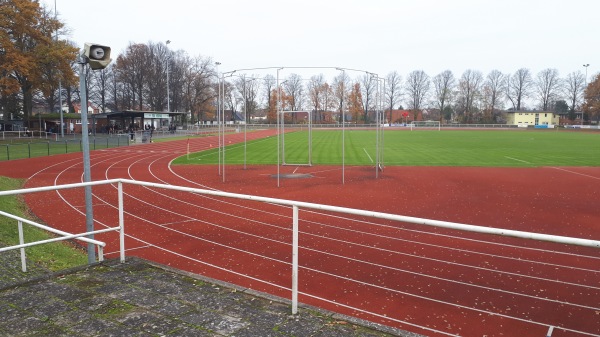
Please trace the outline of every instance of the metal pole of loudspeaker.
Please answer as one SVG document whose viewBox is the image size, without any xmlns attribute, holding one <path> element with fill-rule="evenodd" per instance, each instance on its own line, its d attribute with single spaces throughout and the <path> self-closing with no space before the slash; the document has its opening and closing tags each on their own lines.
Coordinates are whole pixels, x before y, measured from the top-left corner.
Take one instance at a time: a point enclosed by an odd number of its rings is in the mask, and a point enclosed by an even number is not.
<svg viewBox="0 0 600 337">
<path fill-rule="evenodd" d="M 91 182 L 91 172 L 88 129 L 88 123 L 87 114 L 88 110 L 87 105 L 87 100 L 86 79 L 85 72 L 87 61 L 85 56 L 80 56 L 80 84 L 80 94 L 81 100 L 80 105 L 81 111 L 82 133 L 83 166 L 84 170 L 83 175 L 83 182 Z M 92 190 L 90 185 L 84 186 L 85 196 L 86 232 L 90 232 L 94 231 L 93 209 L 92 202 Z M 88 243 L 87 249 L 88 257 L 88 263 L 94 263 L 96 260 L 95 247 L 93 243 Z M 92 234 L 87 237 L 92 240 L 95 236 Z"/>
<path fill-rule="evenodd" d="M 60 75 L 59 78 L 59 105 L 60 125 L 60 130 L 61 138 L 64 138 L 64 117 L 62 107 L 62 81 L 61 79 L 62 75 Z M 54 5 L 55 9 L 55 20 L 57 20 L 56 0 L 55 1 Z M 55 41 L 58 42 L 58 29 L 56 32 Z"/>
</svg>

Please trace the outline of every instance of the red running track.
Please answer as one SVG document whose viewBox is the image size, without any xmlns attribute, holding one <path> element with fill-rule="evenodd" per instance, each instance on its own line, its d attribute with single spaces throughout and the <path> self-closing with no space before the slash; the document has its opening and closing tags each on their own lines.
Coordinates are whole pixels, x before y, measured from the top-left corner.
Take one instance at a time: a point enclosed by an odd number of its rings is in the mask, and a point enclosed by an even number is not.
<svg viewBox="0 0 600 337">
<path fill-rule="evenodd" d="M 300 210 L 300 301 L 331 310 L 430 336 L 545 336 L 549 325 L 556 326 L 553 336 L 600 336 L 600 250 L 450 231 L 403 223 L 396 223 Z M 188 141 L 174 141 L 92 152 L 92 179 L 123 178 L 312 202 L 486 226 L 600 240 L 597 204 L 600 182 L 600 168 L 552 167 L 522 169 L 508 168 L 389 167 L 376 180 L 374 168 L 346 167 L 343 186 L 340 167 L 281 167 L 283 173 L 312 173 L 313 179 L 282 179 L 278 188 L 273 166 L 226 166 L 226 183 L 215 166 L 169 166 L 172 159 L 185 153 Z M 125 219 L 127 256 L 135 255 L 186 270 L 290 299 L 291 275 L 291 208 L 206 197 L 199 195 L 125 185 Z M 0 163 L 0 175 L 27 179 L 27 187 L 81 182 L 82 178 L 81 153 Z M 83 189 L 26 195 L 26 200 L 35 214 L 48 224 L 77 233 L 85 228 Z M 93 187 L 95 228 L 117 225 L 117 194 L 114 186 Z M 216 138 L 206 137 L 190 140 L 191 151 L 198 151 L 216 145 Z M 107 257 L 117 257 L 118 244 L 115 235 L 105 234 L 96 237 L 108 242 Z M 273 136 L 273 130 L 248 133 L 249 139 Z M 243 140 L 243 135 L 227 135 L 232 144 Z"/>
</svg>

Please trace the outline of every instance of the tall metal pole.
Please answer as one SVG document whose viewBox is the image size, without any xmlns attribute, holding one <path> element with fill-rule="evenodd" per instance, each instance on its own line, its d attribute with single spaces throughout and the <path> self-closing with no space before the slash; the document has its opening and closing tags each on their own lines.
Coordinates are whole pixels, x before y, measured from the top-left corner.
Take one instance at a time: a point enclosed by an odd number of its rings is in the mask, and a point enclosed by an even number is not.
<svg viewBox="0 0 600 337">
<path fill-rule="evenodd" d="M 588 64 L 590 63 L 582 65 L 585 67 L 585 78 L 584 95 L 584 101 L 585 99 L 585 91 L 587 88 L 587 71 L 590 64 Z M 581 125 L 583 125 L 584 113 L 582 108 L 581 121 Z"/>
<path fill-rule="evenodd" d="M 342 122 L 342 184 L 345 184 L 345 117 L 344 113 L 343 106 L 345 91 L 344 85 L 345 83 L 345 69 L 341 69 L 339 68 L 337 69 L 342 71 L 341 85 L 342 89 L 341 93 L 342 97 L 341 98 L 340 111 Z"/>
<path fill-rule="evenodd" d="M 222 107 L 222 143 L 221 141 L 222 147 L 222 166 L 223 182 L 225 182 L 225 129 L 225 101 L 224 97 L 225 93 L 225 89 L 224 74 L 222 77 L 222 90 L 223 94 Z"/>
<path fill-rule="evenodd" d="M 246 86 L 249 82 L 254 80 L 255 79 L 246 80 L 244 76 L 243 81 L 244 79 L 244 131 L 244 170 L 246 170 L 247 152 L 247 119 L 248 121 L 247 114 L 247 106 L 248 102 L 247 95 L 247 90 Z"/>
<path fill-rule="evenodd" d="M 277 77 L 276 81 L 277 89 L 277 102 L 276 111 L 277 133 L 277 187 L 281 186 L 280 185 L 280 121 L 281 99 L 281 93 L 279 79 L 279 71 L 284 68 L 278 68 L 277 71 Z"/>
<path fill-rule="evenodd" d="M 64 123 L 62 105 L 62 85 L 61 76 L 59 76 L 59 110 L 60 120 L 61 138 L 64 138 Z M 55 20 L 57 20 L 57 11 L 56 0 L 55 1 Z M 57 30 L 55 39 L 58 43 L 58 30 Z"/>
<path fill-rule="evenodd" d="M 168 43 L 169 45 L 171 41 L 169 40 L 166 41 L 167 51 L 167 94 L 167 112 L 170 112 L 170 96 L 169 77 L 169 71 L 170 57 L 170 53 L 168 47 Z"/>
<path fill-rule="evenodd" d="M 221 175 L 221 148 L 220 125 L 221 103 L 222 98 L 221 91 L 221 76 L 220 76 L 218 68 L 221 63 L 219 62 L 215 62 L 217 73 L 217 83 L 218 95 L 216 109 L 217 109 L 216 114 L 216 118 L 218 130 L 218 174 Z"/>
<path fill-rule="evenodd" d="M 84 56 L 80 56 L 80 89 L 81 105 L 82 139 L 83 161 L 83 178 L 84 182 L 91 182 L 91 172 L 88 129 L 88 120 L 87 115 L 88 111 L 87 102 L 87 94 L 85 70 L 87 61 Z M 86 225 L 86 231 L 90 232 L 94 231 L 93 209 L 92 202 L 92 189 L 89 185 L 84 188 L 85 193 Z M 95 248 L 94 244 L 88 243 L 87 249 L 88 257 L 88 263 L 94 263 L 96 259 Z M 90 239 L 94 239 L 94 235 L 92 234 L 87 237 Z"/>
</svg>

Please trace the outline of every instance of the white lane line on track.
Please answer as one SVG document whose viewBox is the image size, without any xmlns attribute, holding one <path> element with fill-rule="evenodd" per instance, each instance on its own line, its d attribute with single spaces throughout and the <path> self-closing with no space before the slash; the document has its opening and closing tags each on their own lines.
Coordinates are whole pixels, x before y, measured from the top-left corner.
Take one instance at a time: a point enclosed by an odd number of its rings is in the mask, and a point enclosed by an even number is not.
<svg viewBox="0 0 600 337">
<path fill-rule="evenodd" d="M 228 269 L 228 272 L 232 272 L 234 271 L 229 271 Z M 158 247 L 156 247 L 160 249 L 162 248 Z M 189 259 L 189 257 L 184 257 L 187 258 Z M 201 261 L 198 262 L 203 263 Z M 469 309 L 471 308 L 466 308 Z M 263 280 L 262 282 L 264 282 Z"/>
<path fill-rule="evenodd" d="M 567 172 L 573 174 L 579 175 L 590 178 L 598 180 L 600 180 L 600 177 L 598 177 L 590 175 L 577 172 L 569 170 L 563 168 L 555 167 L 548 167 L 554 169 L 561 171 Z"/>
<path fill-rule="evenodd" d="M 159 224 L 158 225 L 162 227 L 176 225 L 189 222 L 194 222 L 197 220 L 193 219 L 190 219 L 182 221 L 177 221 L 165 223 Z"/>
<path fill-rule="evenodd" d="M 499 255 L 488 254 L 466 250 L 454 249 L 455 248 L 439 247 L 442 248 L 463 251 L 467 253 L 474 254 L 480 254 L 498 258 L 506 258 L 510 259 L 511 258 Z M 523 261 L 526 262 L 535 264 L 552 265 L 552 264 L 535 261 Z M 176 176 L 182 179 L 187 180 L 183 177 L 179 176 L 179 175 L 172 171 L 172 170 L 169 164 L 169 170 Z M 577 269 L 581 269 L 568 266 L 556 265 L 555 266 L 564 268 Z M 563 283 L 567 284 L 584 287 L 589 287 L 585 285 L 574 284 L 570 283 Z M 496 272 L 500 271 L 483 268 L 481 269 Z M 527 275 L 515 274 L 511 274 L 514 275 L 528 277 Z M 235 206 L 240 207 L 240 206 L 233 203 L 227 203 Z M 562 281 L 550 280 L 548 281 L 555 282 L 560 282 Z M 465 267 L 471 267 L 473 266 L 465 265 Z M 424 243 L 416 242 L 418 244 L 422 244 Z M 542 280 L 547 280 L 542 278 L 538 278 Z M 585 269 L 581 270 L 589 271 Z M 450 263 L 452 262 L 444 261 Z M 439 260 L 442 261 L 444 260 Z"/>
<path fill-rule="evenodd" d="M 147 244 L 145 245 L 140 246 L 133 248 L 125 249 L 126 252 L 131 251 L 143 249 L 150 248 L 154 247 L 153 246 L 149 244 Z M 120 254 L 120 251 L 113 251 L 109 252 L 105 252 L 104 255 L 111 255 Z"/>
<path fill-rule="evenodd" d="M 501 273 L 528 278 L 532 278 L 544 281 L 548 281 L 562 284 L 586 287 L 588 286 L 552 280 L 513 273 L 504 272 L 482 267 L 476 267 L 468 265 L 464 265 L 443 260 L 429 258 L 398 252 L 385 250 L 386 252 L 390 252 L 407 255 L 423 259 L 427 259 L 438 262 L 451 264 L 471 268 L 494 272 L 495 273 Z M 269 239 L 259 236 L 228 228 L 213 224 L 213 225 L 224 229 L 233 231 L 243 235 L 248 235 L 269 240 Z M 496 288 L 484 287 L 487 290 L 495 290 L 499 292 L 513 293 L 508 291 Z M 237 218 L 244 220 L 255 222 L 254 220 L 235 216 Z M 424 274 L 418 274 L 424 277 L 436 278 L 436 277 Z M 156 191 L 153 192 L 169 198 L 173 198 Z M 446 279 L 442 279 L 448 282 L 455 283 L 458 281 Z M 520 294 L 523 296 L 532 297 L 532 295 Z M 533 298 L 537 298 L 541 300 L 547 300 L 545 299 L 533 296 Z M 228 246 L 228 248 L 235 250 L 237 248 Z M 234 216 L 230 214 L 221 213 L 224 215 Z M 289 243 L 274 241 L 283 244 L 287 244 Z M 342 242 L 347 244 L 347 241 L 337 240 Z M 268 224 L 258 222 L 259 224 L 268 225 Z M 373 247 L 365 246 L 367 248 L 373 249 Z M 582 306 L 577 304 L 572 304 L 575 306 Z M 369 264 L 368 262 L 363 261 L 361 262 Z M 529 263 L 539 263 L 534 261 Z M 498 258 L 503 256 L 494 256 Z M 548 301 L 556 301 L 558 300 L 549 300 Z M 564 302 L 557 301 L 561 304 Z M 477 287 L 482 287 L 484 286 L 474 286 Z M 315 234 L 305 233 L 311 235 Z M 185 203 L 185 201 L 179 201 Z M 328 254 L 323 252 L 321 253 Z"/>
<path fill-rule="evenodd" d="M 385 290 L 391 292 L 403 294 L 407 296 L 415 297 L 446 305 L 452 306 L 487 314 L 530 323 L 537 325 L 544 325 L 544 323 L 528 320 L 518 317 L 496 313 L 481 309 L 474 308 L 458 304 L 432 298 L 424 296 L 372 284 L 362 281 L 310 268 L 304 267 L 300 268 L 305 269 L 337 278 L 342 278 L 357 283 Z M 283 261 L 276 259 L 265 257 L 258 254 L 225 245 L 213 241 L 214 244 L 245 253 L 258 256 L 262 258 L 266 258 L 285 264 L 290 265 L 289 261 Z M 204 241 L 211 242 L 210 240 L 203 239 L 185 232 L 175 231 L 183 235 Z M 166 248 L 149 244 L 149 245 L 163 251 L 168 251 L 174 253 Z M 203 264 L 207 264 L 206 262 L 200 261 L 187 256 L 182 255 L 183 258 L 192 259 Z M 234 271 L 221 268 L 220 266 L 219 268 L 235 274 L 239 274 Z M 560 303 L 568 305 L 574 305 L 571 303 L 557 301 Z M 266 283 L 271 283 L 263 280 L 257 280 Z M 397 320 L 389 316 L 388 319 Z M 373 264 L 367 262 L 361 261 L 362 263 Z M 242 274 L 243 276 L 253 278 L 247 275 Z M 548 300 L 541 298 L 536 298 L 540 300 Z M 289 243 L 283 242 L 283 244 L 289 245 Z M 567 328 L 565 330 L 574 331 Z M 494 290 L 494 288 L 489 288 L 490 290 Z M 417 273 L 421 275 L 428 276 L 423 274 Z M 530 295 L 528 297 L 536 297 Z M 506 291 L 504 292 L 511 293 Z"/>
<path fill-rule="evenodd" d="M 489 313 L 488 311 L 488 314 L 490 314 L 494 315 L 494 313 Z M 454 304 L 450 303 L 448 304 L 452 305 Z M 514 318 L 518 320 L 520 319 L 518 318 Z M 184 180 L 188 180 L 186 179 L 184 178 Z M 173 173 L 175 172 L 172 172 L 172 169 L 171 172 Z M 154 175 L 154 173 L 151 174 Z M 182 178 L 184 177 L 179 177 Z M 508 317 L 510 317 L 509 315 Z M 169 169 L 170 169 L 170 168 L 169 167 Z M 175 173 L 175 175 L 176 175 L 176 174 Z M 159 178 L 159 180 L 160 180 L 160 179 Z M 427 274 L 427 276 L 428 276 L 428 275 Z M 360 282 L 360 281 L 359 280 L 359 282 Z M 534 324 L 535 324 L 535 323 L 534 322 Z"/>
<path fill-rule="evenodd" d="M 558 264 L 534 260 L 524 259 L 501 255 L 486 253 L 473 250 L 458 248 L 412 240 L 361 231 L 322 223 L 312 222 L 321 226 L 332 228 L 335 230 L 343 230 L 358 234 L 371 236 L 388 240 L 404 242 L 431 247 L 445 249 L 458 252 L 486 256 L 494 258 L 498 258 L 549 266 L 575 270 L 581 270 L 594 273 L 600 273 L 600 270 L 581 268 Z M 529 251 L 547 253 L 596 260 L 600 260 L 600 257 L 584 255 L 530 247 L 524 247 L 502 243 L 492 242 L 468 238 L 458 237 L 450 235 L 403 228 L 404 231 L 453 239 L 458 239 L 466 241 L 498 246 L 513 249 L 519 249 Z M 340 216 L 328 215 L 330 217 L 337 218 L 346 221 L 352 221 L 363 224 L 380 227 L 396 229 L 398 228 L 363 220 L 358 220 Z M 306 211 L 316 214 L 321 214 L 314 211 Z"/>
</svg>

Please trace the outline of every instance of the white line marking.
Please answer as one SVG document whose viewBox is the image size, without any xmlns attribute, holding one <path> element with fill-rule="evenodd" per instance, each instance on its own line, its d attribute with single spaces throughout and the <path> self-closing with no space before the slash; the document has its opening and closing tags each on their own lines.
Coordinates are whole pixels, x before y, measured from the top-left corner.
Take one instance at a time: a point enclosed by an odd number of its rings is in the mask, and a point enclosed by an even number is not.
<svg viewBox="0 0 600 337">
<path fill-rule="evenodd" d="M 521 162 L 532 165 L 532 163 L 522 160 L 506 156 L 505 157 L 505 158 Z"/>
<path fill-rule="evenodd" d="M 364 151 L 369 158 L 372 163 L 373 163 L 373 159 L 371 157 L 368 153 L 366 149 L 364 147 L 363 149 Z"/>
<path fill-rule="evenodd" d="M 600 180 L 600 177 L 593 176 L 586 174 L 581 173 L 569 170 L 557 167 L 550 167 L 550 168 L 562 171 L 579 175 L 590 178 Z"/>
</svg>

